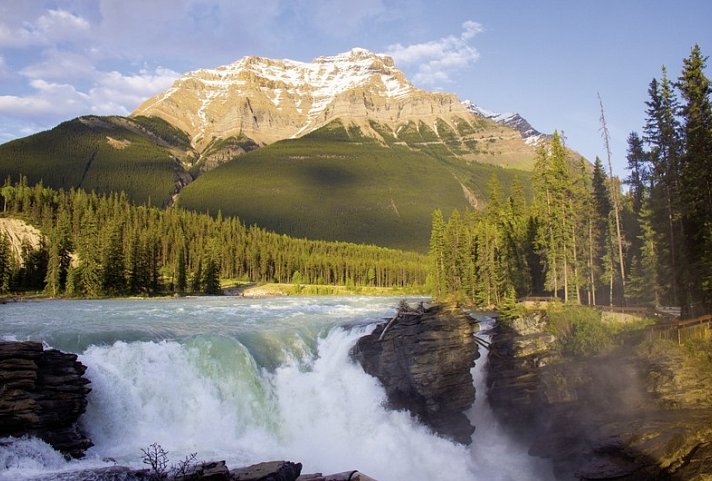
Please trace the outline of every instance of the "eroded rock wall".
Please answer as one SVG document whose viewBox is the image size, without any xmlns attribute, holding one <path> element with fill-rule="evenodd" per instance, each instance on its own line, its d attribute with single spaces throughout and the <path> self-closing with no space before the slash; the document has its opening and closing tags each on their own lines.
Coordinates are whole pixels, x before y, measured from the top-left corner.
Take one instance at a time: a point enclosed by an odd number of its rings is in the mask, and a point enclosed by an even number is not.
<svg viewBox="0 0 712 481">
<path fill-rule="evenodd" d="M 37 342 L 8 342 L 2 341 L 0 347 L 0 437 L 29 435 L 39 437 L 67 456 L 74 457 L 82 457 L 86 449 L 92 446 L 91 442 L 79 429 L 77 423 L 87 404 L 87 395 L 91 390 L 88 386 L 90 381 L 83 376 L 87 368 L 78 361 L 76 355 L 64 353 L 53 349 L 44 350 L 42 344 Z"/>
<path fill-rule="evenodd" d="M 712 479 L 712 464 L 707 458 L 712 440 L 712 410 L 697 401 L 700 388 L 694 380 L 687 386 L 662 386 L 666 378 L 659 373 L 661 364 L 670 367 L 659 358 L 653 359 L 643 355 L 637 345 L 625 344 L 612 352 L 592 357 L 564 358 L 557 353 L 555 337 L 547 331 L 545 318 L 538 313 L 505 326 L 501 324 L 494 329 L 488 373 L 488 398 L 497 417 L 512 433 L 529 444 L 529 454 L 551 459 L 558 479 L 601 480 L 637 480 L 658 479 L 673 480 Z M 675 390 L 675 404 L 670 404 L 671 390 Z M 688 387 L 694 395 L 687 397 L 682 394 Z"/>
<path fill-rule="evenodd" d="M 370 334 L 359 339 L 351 354 L 361 364 L 366 372 L 378 378 L 385 387 L 391 408 L 406 409 L 439 434 L 463 444 L 469 444 L 474 428 L 464 413 L 472 404 L 475 398 L 475 389 L 470 371 L 479 353 L 473 336 L 476 329 L 471 319 L 460 310 L 439 306 L 434 306 L 427 309 L 401 311 L 382 336 L 386 324 L 380 325 Z"/>
</svg>

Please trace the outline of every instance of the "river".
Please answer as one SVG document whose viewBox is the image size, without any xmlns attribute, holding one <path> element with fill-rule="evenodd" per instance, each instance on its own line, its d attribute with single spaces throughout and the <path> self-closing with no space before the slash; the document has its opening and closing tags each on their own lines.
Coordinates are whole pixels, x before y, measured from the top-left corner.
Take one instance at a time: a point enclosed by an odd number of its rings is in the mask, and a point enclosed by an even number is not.
<svg viewBox="0 0 712 481">
<path fill-rule="evenodd" d="M 406 413 L 386 410 L 384 388 L 349 358 L 349 351 L 359 337 L 371 331 L 378 322 L 393 315 L 399 299 L 378 297 L 294 297 L 255 299 L 228 297 L 147 300 L 55 300 L 20 302 L 0 306 L 0 338 L 16 340 L 41 340 L 48 346 L 79 354 L 92 385 L 87 411 L 82 418 L 83 428 L 95 444 L 84 459 L 66 462 L 55 450 L 37 439 L 0 440 L 0 480 L 25 479 L 88 468 L 118 464 L 141 467 L 141 449 L 157 441 L 175 462 L 196 451 L 200 460 L 224 459 L 231 468 L 268 460 L 283 459 L 304 463 L 303 472 L 339 472 L 356 469 L 381 481 L 454 480 L 520 481 L 552 478 L 546 464 L 538 462 L 502 433 L 486 405 L 483 368 L 486 352 L 473 369 L 478 399 L 470 414 L 477 428 L 471 448 L 458 445 L 434 435 Z"/>
</svg>

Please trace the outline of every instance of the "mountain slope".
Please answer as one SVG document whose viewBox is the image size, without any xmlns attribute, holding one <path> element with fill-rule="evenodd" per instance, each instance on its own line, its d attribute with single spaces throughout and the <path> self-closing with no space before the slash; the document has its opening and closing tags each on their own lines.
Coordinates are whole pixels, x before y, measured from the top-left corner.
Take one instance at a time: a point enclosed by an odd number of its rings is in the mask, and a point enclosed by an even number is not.
<svg viewBox="0 0 712 481">
<path fill-rule="evenodd" d="M 3 176 L 16 180 L 25 175 L 30 185 L 41 182 L 50 187 L 67 189 L 79 188 L 100 193 L 125 192 L 133 200 L 141 203 L 150 201 L 155 205 L 168 205 L 172 195 L 192 179 L 179 161 L 190 156 L 192 150 L 185 135 L 160 119 L 141 117 L 134 118 L 86 116 L 62 123 L 53 129 L 0 145 L 0 171 Z"/>
<path fill-rule="evenodd" d="M 448 214 L 453 208 L 480 207 L 487 197 L 486 184 L 494 174 L 506 190 L 515 175 L 526 183 L 535 158 L 535 148 L 518 128 L 471 110 L 453 94 L 424 91 L 413 86 L 395 66 L 391 58 L 358 48 L 343 54 L 318 58 L 308 63 L 248 56 L 228 66 L 191 71 L 176 81 L 171 88 L 141 104 L 130 117 L 83 117 L 61 124 L 54 129 L 0 146 L 0 176 L 27 176 L 30 183 L 41 181 L 55 188 L 79 187 L 100 192 L 126 192 L 133 201 L 167 205 L 177 199 L 180 205 L 199 211 L 221 212 L 282 233 L 319 239 L 352 241 L 423 250 L 427 247 L 431 211 L 438 207 Z"/>
<path fill-rule="evenodd" d="M 469 164 L 447 154 L 425 153 L 403 145 L 386 146 L 361 133 L 357 127 L 345 128 L 338 120 L 300 139 L 284 140 L 244 155 L 205 174 L 181 192 L 178 205 L 188 209 L 239 216 L 243 221 L 293 236 L 327 240 L 343 240 L 423 251 L 427 250 L 432 210 L 439 207 L 449 214 L 455 208 L 464 209 L 486 197 L 485 185 L 492 175 L 497 176 L 507 191 L 515 175 L 528 184 L 529 172 L 476 163 Z"/>
<path fill-rule="evenodd" d="M 287 139 L 301 137 L 339 119 L 346 125 L 358 127 L 363 135 L 387 144 L 406 142 L 413 130 L 428 129 L 429 144 L 457 144 L 455 155 L 467 160 L 511 167 L 530 168 L 533 164 L 534 150 L 522 140 L 521 134 L 515 129 L 475 115 L 453 94 L 425 91 L 414 87 L 394 65 L 392 58 L 362 49 L 354 49 L 343 54 L 316 58 L 310 63 L 254 57 L 246 57 L 230 65 L 189 72 L 175 82 L 171 88 L 145 102 L 131 114 L 159 117 L 187 133 L 194 148 L 203 153 L 222 138 L 246 138 L 261 146 Z"/>
</svg>

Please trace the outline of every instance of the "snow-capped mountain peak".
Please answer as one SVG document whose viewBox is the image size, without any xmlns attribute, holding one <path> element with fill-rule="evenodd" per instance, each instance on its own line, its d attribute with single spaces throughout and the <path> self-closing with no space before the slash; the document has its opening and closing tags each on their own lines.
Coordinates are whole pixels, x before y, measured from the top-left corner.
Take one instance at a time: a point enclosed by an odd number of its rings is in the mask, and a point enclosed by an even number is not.
<svg viewBox="0 0 712 481">
<path fill-rule="evenodd" d="M 449 110 L 444 104 L 456 104 L 462 109 L 455 95 L 425 92 L 414 87 L 396 67 L 391 57 L 355 47 L 350 51 L 332 56 L 318 57 L 311 62 L 280 60 L 251 56 L 245 57 L 229 65 L 189 72 L 175 82 L 171 88 L 138 107 L 133 115 L 151 115 L 158 116 L 189 133 L 196 147 L 206 146 L 214 137 L 220 138 L 241 133 L 262 143 L 270 143 L 280 139 L 300 136 L 324 125 L 340 114 L 361 117 L 388 116 L 379 120 L 391 125 L 397 112 L 396 105 L 405 103 L 414 96 L 431 96 L 434 104 L 443 104 L 443 113 Z M 350 105 L 348 111 L 341 104 L 346 100 Z"/>
<path fill-rule="evenodd" d="M 536 145 L 550 138 L 550 135 L 544 134 L 533 128 L 529 122 L 518 113 L 497 113 L 481 107 L 468 100 L 464 100 L 462 104 L 466 109 L 478 116 L 489 119 L 508 126 L 520 132 L 525 142 L 530 145 Z"/>
</svg>

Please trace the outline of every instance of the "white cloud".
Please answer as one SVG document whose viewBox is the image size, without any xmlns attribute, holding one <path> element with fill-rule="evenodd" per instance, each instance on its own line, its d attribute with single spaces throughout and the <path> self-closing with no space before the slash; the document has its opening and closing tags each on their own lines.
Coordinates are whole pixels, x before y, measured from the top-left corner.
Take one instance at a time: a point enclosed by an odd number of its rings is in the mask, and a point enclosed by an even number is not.
<svg viewBox="0 0 712 481">
<path fill-rule="evenodd" d="M 153 71 L 142 70 L 135 74 L 125 75 L 115 71 L 101 73 L 96 84 L 92 87 L 89 93 L 92 102 L 91 111 L 97 114 L 120 114 L 127 115 L 141 103 L 150 97 L 168 88 L 180 75 L 169 69 L 159 67 Z"/>
<path fill-rule="evenodd" d="M 133 74 L 124 75 L 116 71 L 104 72 L 94 71 L 92 84 L 85 92 L 68 83 L 52 82 L 37 78 L 31 79 L 29 84 L 34 90 L 31 94 L 22 96 L 12 95 L 0 96 L 0 115 L 31 120 L 54 116 L 61 120 L 74 116 L 92 113 L 97 114 L 129 114 L 143 101 L 169 87 L 179 74 L 169 69 L 159 67 L 152 71 L 145 69 Z"/>
<path fill-rule="evenodd" d="M 0 56 L 0 78 L 8 76 L 9 72 L 6 61 L 5 60 L 3 56 Z"/>
<path fill-rule="evenodd" d="M 469 42 L 474 36 L 483 31 L 482 24 L 468 20 L 462 24 L 463 31 L 459 36 L 451 35 L 436 40 L 410 45 L 397 44 L 389 46 L 386 53 L 392 56 L 397 65 L 412 66 L 417 69 L 413 78 L 413 82 L 428 85 L 450 82 L 450 75 L 456 71 L 466 68 L 479 58 L 479 52 Z"/>
<path fill-rule="evenodd" d="M 61 51 L 54 49 L 49 49 L 44 52 L 42 61 L 30 65 L 20 70 L 21 74 L 30 78 L 53 79 L 85 79 L 93 76 L 95 71 L 91 59 L 85 55 L 80 53 Z"/>
<path fill-rule="evenodd" d="M 6 47 L 21 48 L 33 46 L 49 45 L 53 43 L 74 40 L 84 37 L 90 29 L 90 23 L 85 19 L 64 10 L 48 10 L 31 22 L 17 17 L 4 19 L 0 24 L 0 47 Z"/>
</svg>

